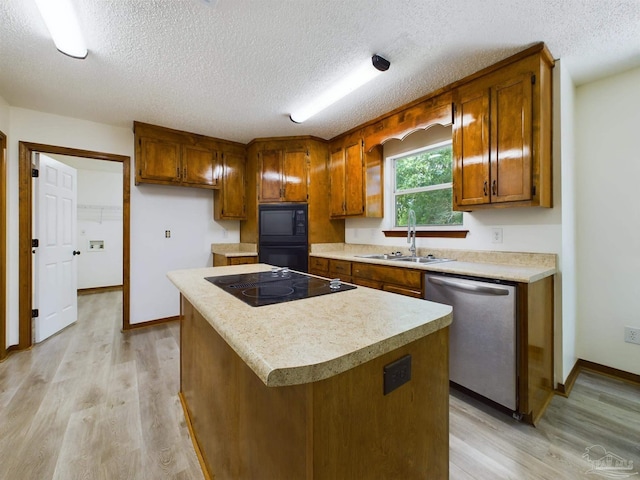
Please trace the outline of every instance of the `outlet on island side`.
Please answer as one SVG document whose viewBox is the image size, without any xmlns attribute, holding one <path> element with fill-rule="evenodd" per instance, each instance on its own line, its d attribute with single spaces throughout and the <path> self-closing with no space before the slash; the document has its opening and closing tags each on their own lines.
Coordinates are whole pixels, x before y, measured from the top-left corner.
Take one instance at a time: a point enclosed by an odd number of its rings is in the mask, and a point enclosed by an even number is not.
<svg viewBox="0 0 640 480">
<path fill-rule="evenodd" d="M 640 328 L 628 327 L 627 325 L 625 328 L 625 332 L 624 339 L 626 343 L 631 343 L 640 345 Z"/>
<path fill-rule="evenodd" d="M 383 382 L 384 386 L 383 393 L 386 395 L 411 380 L 411 355 L 407 354 L 399 359 L 383 367 Z"/>
</svg>

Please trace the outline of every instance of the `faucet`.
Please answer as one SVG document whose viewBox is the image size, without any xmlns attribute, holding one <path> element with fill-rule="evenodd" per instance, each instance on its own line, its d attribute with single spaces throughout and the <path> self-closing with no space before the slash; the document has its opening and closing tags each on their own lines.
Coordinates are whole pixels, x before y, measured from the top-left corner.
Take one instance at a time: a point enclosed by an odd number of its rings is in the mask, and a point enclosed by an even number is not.
<svg viewBox="0 0 640 480">
<path fill-rule="evenodd" d="M 416 256 L 416 247 L 415 243 L 416 231 L 416 217 L 415 213 L 413 209 L 409 209 L 408 215 L 407 236 L 407 243 L 411 243 L 410 244 L 409 250 L 412 258 Z"/>
</svg>

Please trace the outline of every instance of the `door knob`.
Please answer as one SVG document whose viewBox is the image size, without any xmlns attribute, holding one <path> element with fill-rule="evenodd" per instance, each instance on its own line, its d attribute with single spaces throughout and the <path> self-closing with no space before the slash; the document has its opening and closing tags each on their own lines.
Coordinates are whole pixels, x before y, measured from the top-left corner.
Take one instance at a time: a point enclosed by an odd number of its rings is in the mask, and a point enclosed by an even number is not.
<svg viewBox="0 0 640 480">
<path fill-rule="evenodd" d="M 79 251 L 74 250 L 73 252 L 73 256 L 79 255 L 82 253 Z"/>
</svg>

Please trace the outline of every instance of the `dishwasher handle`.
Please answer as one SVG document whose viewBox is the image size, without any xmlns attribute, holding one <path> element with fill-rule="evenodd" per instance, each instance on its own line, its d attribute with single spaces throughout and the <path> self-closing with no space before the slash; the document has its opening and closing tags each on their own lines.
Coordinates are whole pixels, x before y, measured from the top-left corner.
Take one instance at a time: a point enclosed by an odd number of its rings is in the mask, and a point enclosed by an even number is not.
<svg viewBox="0 0 640 480">
<path fill-rule="evenodd" d="M 471 292 L 503 296 L 505 295 L 509 295 L 509 290 L 505 288 L 490 286 L 470 284 L 464 282 L 436 277 L 429 277 L 428 279 L 430 283 L 437 285 L 451 287 L 456 289 Z"/>
</svg>

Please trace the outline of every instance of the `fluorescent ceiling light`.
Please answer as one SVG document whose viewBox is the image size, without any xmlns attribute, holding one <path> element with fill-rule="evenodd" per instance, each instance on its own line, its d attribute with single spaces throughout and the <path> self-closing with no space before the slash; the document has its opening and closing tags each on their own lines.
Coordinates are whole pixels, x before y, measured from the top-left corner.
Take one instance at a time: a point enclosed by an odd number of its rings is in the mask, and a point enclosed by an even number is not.
<svg viewBox="0 0 640 480">
<path fill-rule="evenodd" d="M 369 59 L 358 67 L 354 71 L 328 90 L 307 105 L 290 114 L 290 119 L 296 123 L 301 123 L 355 90 L 371 80 L 381 73 L 389 68 L 389 62 L 375 54 L 371 59 Z"/>
<path fill-rule="evenodd" d="M 88 53 L 73 7 L 70 0 L 35 0 L 39 10 L 51 35 L 58 50 L 63 53 L 73 58 L 84 59 Z"/>
</svg>

